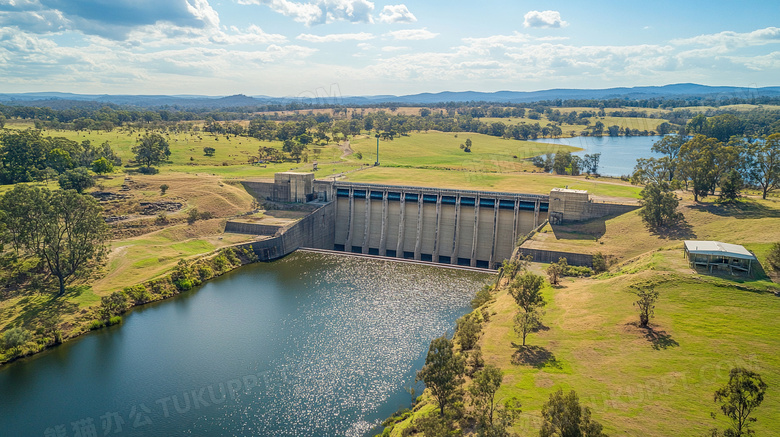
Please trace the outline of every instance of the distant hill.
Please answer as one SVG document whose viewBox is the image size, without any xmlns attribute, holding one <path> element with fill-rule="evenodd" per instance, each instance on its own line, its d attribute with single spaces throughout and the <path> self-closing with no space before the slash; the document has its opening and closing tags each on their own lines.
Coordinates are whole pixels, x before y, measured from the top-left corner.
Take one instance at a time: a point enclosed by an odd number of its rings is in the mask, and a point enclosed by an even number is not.
<svg viewBox="0 0 780 437">
<path fill-rule="evenodd" d="M 662 86 L 624 87 L 601 89 L 555 89 L 526 92 L 511 91 L 479 92 L 475 91 L 426 93 L 398 96 L 388 95 L 366 96 L 343 96 L 318 99 L 290 97 L 249 96 L 241 94 L 229 96 L 177 95 L 96 95 L 49 92 L 0 94 L 0 103 L 14 105 L 37 106 L 47 106 L 58 109 L 106 104 L 154 108 L 169 107 L 176 109 L 189 109 L 200 108 L 211 109 L 248 107 L 271 104 L 285 104 L 293 102 L 320 104 L 364 105 L 389 104 L 431 104 L 443 102 L 465 102 L 520 103 L 561 99 L 607 99 L 618 98 L 637 99 L 660 98 L 710 97 L 716 99 L 766 97 L 780 97 L 780 87 L 766 87 L 756 88 L 720 86 L 716 87 L 696 84 L 674 84 Z"/>
</svg>

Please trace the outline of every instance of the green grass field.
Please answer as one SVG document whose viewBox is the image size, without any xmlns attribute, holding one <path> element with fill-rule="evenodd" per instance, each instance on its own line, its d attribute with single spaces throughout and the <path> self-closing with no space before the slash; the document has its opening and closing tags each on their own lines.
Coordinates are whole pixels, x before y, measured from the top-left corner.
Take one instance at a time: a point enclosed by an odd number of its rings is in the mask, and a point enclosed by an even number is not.
<svg viewBox="0 0 780 437">
<path fill-rule="evenodd" d="M 429 131 L 398 137 L 393 140 L 379 141 L 380 163 L 385 166 L 396 166 L 420 168 L 429 168 L 491 172 L 500 171 L 507 172 L 529 168 L 529 164 L 522 159 L 550 152 L 553 153 L 558 150 L 575 151 L 580 149 L 572 147 L 506 139 L 474 133 L 457 133 Z M 372 163 L 376 161 L 376 137 L 360 136 L 349 141 L 353 151 L 362 153 L 363 161 Z M 472 143 L 471 153 L 465 153 L 459 145 L 465 143 L 466 139 L 471 139 Z M 354 153 L 349 159 L 356 160 Z"/>
</svg>

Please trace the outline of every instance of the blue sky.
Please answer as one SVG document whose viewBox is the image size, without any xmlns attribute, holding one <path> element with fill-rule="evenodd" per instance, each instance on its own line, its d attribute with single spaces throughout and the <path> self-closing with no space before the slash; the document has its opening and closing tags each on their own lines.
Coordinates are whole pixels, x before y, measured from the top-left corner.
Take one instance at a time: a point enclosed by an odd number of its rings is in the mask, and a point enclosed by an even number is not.
<svg viewBox="0 0 780 437">
<path fill-rule="evenodd" d="M 775 1 L 590 1 L 482 1 L 254 0 L 0 0 L 0 92 L 56 91 L 95 94 L 172 94 L 301 96 L 403 94 L 446 91 L 528 91 L 553 88 L 600 88 L 692 82 L 710 85 L 753 87 L 780 86 L 780 8 Z"/>
</svg>

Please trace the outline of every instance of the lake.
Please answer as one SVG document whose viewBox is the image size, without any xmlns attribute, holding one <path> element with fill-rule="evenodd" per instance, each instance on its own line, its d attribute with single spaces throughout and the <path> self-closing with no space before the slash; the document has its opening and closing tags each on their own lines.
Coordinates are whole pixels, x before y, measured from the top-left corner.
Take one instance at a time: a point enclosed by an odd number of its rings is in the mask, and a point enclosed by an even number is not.
<svg viewBox="0 0 780 437">
<path fill-rule="evenodd" d="M 650 149 L 654 143 L 660 140 L 662 136 L 635 136 L 627 137 L 623 136 L 613 137 L 608 136 L 596 137 L 584 137 L 539 139 L 533 141 L 545 143 L 566 145 L 585 149 L 572 154 L 582 157 L 587 154 L 601 153 L 599 165 L 599 174 L 618 177 L 624 175 L 631 175 L 638 158 L 660 157 L 664 155 L 653 153 Z"/>
<path fill-rule="evenodd" d="M 94 435 L 167 436 L 203 435 L 218 436 L 272 435 L 277 436 L 363 436 L 400 407 L 408 407 L 412 399 L 404 387 L 424 388 L 414 382 L 415 372 L 422 367 L 430 340 L 452 330 L 456 319 L 470 310 L 469 303 L 476 291 L 495 277 L 489 274 L 327 254 L 298 252 L 278 261 L 248 265 L 172 299 L 138 308 L 126 316 L 122 325 L 100 330 L 36 356 L 0 368 L 0 434 L 11 436 L 79 436 Z"/>
</svg>

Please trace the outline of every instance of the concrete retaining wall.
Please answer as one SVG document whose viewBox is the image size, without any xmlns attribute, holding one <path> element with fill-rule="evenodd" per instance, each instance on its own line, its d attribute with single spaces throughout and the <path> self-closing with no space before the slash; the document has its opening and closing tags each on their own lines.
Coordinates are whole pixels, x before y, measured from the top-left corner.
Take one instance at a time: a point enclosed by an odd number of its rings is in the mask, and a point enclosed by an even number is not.
<svg viewBox="0 0 780 437">
<path fill-rule="evenodd" d="M 300 247 L 307 247 L 323 249 L 332 249 L 334 245 L 334 238 L 333 231 L 335 224 L 335 202 L 331 203 L 321 207 L 299 221 L 282 231 L 279 235 L 265 240 L 248 243 L 238 246 L 252 249 L 261 261 L 267 261 L 283 257 L 293 252 Z"/>
<path fill-rule="evenodd" d="M 593 267 L 593 255 L 545 250 L 524 248 L 518 248 L 519 253 L 526 256 L 529 255 L 533 256 L 532 262 L 551 263 L 556 263 L 561 257 L 566 258 L 569 265 Z"/>
<path fill-rule="evenodd" d="M 278 226 L 267 225 L 248 223 L 228 221 L 225 228 L 225 232 L 255 235 L 275 236 L 283 227 Z"/>
</svg>

